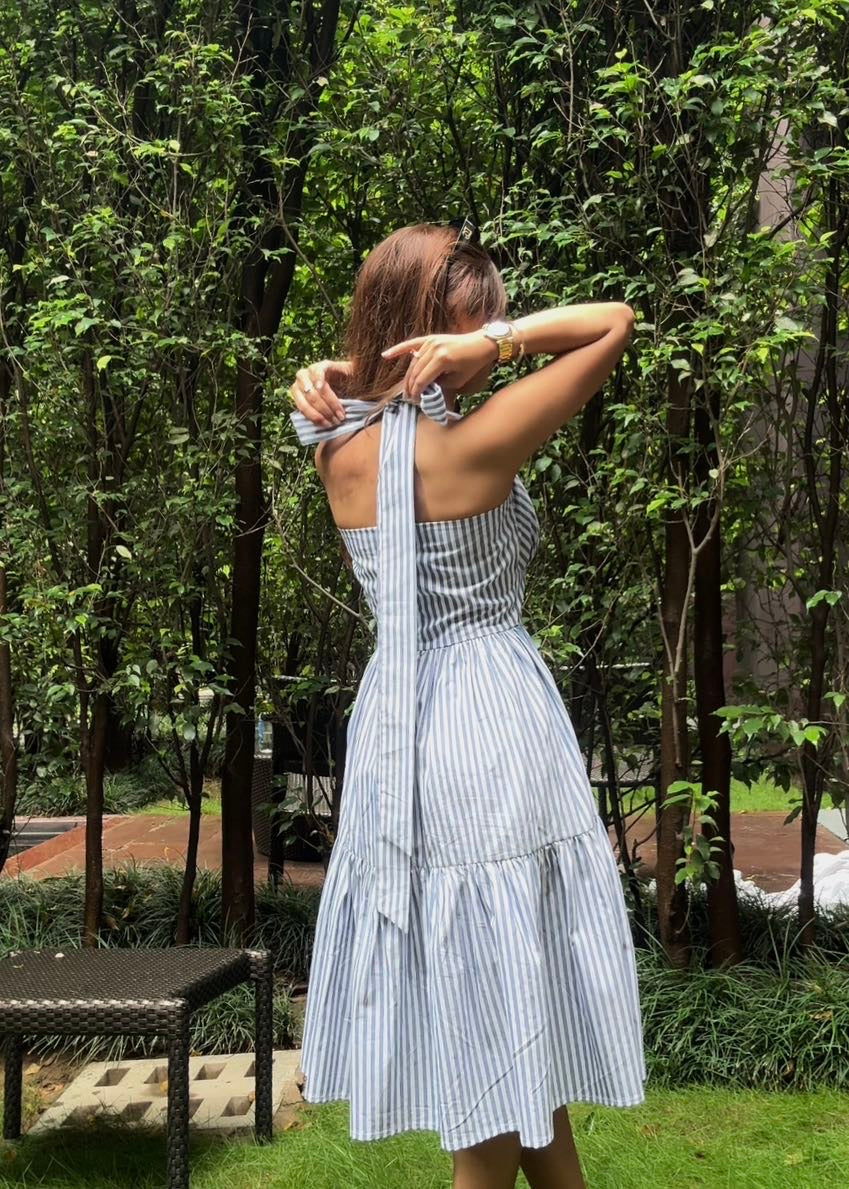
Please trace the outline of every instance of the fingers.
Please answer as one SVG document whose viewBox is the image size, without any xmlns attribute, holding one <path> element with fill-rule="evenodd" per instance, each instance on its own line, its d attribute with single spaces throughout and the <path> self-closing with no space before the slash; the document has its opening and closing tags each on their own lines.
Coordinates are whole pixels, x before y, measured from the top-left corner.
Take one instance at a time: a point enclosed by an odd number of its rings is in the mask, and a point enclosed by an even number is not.
<svg viewBox="0 0 849 1189">
<path fill-rule="evenodd" d="M 420 379 L 427 365 L 431 352 L 431 348 L 425 347 L 418 351 L 414 351 L 404 378 L 404 390 L 408 398 L 417 402 L 420 396 Z"/>
<path fill-rule="evenodd" d="M 405 389 L 411 400 L 419 401 L 423 390 L 432 382 L 437 379 L 446 371 L 447 359 L 445 346 L 436 342 L 432 342 L 420 351 L 412 362 L 405 378 Z"/>
<path fill-rule="evenodd" d="M 312 412 L 306 413 L 316 422 L 320 416 L 323 424 L 335 424 L 336 411 L 327 397 L 320 365 L 312 365 L 311 367 L 299 369 L 296 375 L 296 383 L 292 387 L 299 387 L 301 395 Z"/>
<path fill-rule="evenodd" d="M 342 379 L 343 381 L 352 374 L 353 366 L 352 361 L 346 361 L 330 360 L 324 362 L 324 381 L 325 385 L 329 384 L 332 378 L 337 380 Z"/>
<path fill-rule="evenodd" d="M 292 402 L 299 411 L 312 422 L 324 428 L 331 428 L 338 423 L 318 411 L 295 385 L 291 385 L 289 392 Z"/>
<path fill-rule="evenodd" d="M 418 348 L 424 343 L 427 336 L 420 336 L 392 345 L 381 352 L 382 356 L 387 359 L 396 357 L 404 353 Z"/>
<path fill-rule="evenodd" d="M 326 375 L 335 367 L 334 361 L 325 360 L 311 366 L 307 369 L 315 384 L 316 391 L 330 406 L 331 415 L 335 415 L 344 419 L 347 413 L 344 406 L 337 396 Z"/>
<path fill-rule="evenodd" d="M 325 372 L 331 361 L 323 361 L 310 367 L 297 370 L 295 383 L 289 389 L 290 397 L 298 409 L 314 423 L 328 428 L 342 423 L 345 419 L 346 413 L 344 406 L 326 380 Z"/>
<path fill-rule="evenodd" d="M 343 376 L 350 376 L 353 371 L 353 360 L 332 360 L 326 362 L 326 366 L 325 370 L 326 374 L 333 372 Z"/>
</svg>

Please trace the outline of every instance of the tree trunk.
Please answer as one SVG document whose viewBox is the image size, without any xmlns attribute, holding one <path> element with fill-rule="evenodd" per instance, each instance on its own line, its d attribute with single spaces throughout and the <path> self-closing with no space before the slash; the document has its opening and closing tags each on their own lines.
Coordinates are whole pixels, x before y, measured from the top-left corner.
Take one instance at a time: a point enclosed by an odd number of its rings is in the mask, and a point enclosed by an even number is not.
<svg viewBox="0 0 849 1189">
<path fill-rule="evenodd" d="M 18 778 L 18 758 L 14 735 L 14 689 L 11 646 L 4 639 L 0 644 L 0 761 L 2 765 L 2 787 L 0 793 L 0 873 L 4 868 L 9 854 L 16 807 Z M 6 239 L 5 251 L 10 270 L 9 275 L 17 279 L 0 296 L 4 309 L 3 343 L 7 352 L 12 343 L 20 341 L 19 327 L 13 326 L 9 311 L 14 307 L 15 297 L 22 304 L 23 274 L 13 271 L 23 261 L 27 224 L 20 209 L 13 228 L 4 227 Z M 7 419 L 14 382 L 14 363 L 6 356 L 0 360 L 0 492 L 6 500 Z M 6 557 L 0 557 L 0 616 L 10 612 Z M 33 185 L 31 177 L 26 177 L 23 188 L 24 202 L 31 197 Z"/>
<path fill-rule="evenodd" d="M 623 869 L 632 898 L 635 931 L 639 937 L 645 937 L 647 929 L 642 891 L 633 864 L 633 858 L 628 849 L 626 823 L 622 813 L 622 795 L 619 782 L 613 736 L 608 707 L 606 690 L 602 687 L 601 678 L 595 660 L 591 656 L 590 661 L 593 686 L 596 694 L 601 727 L 605 775 L 610 796 L 609 804 Z"/>
<path fill-rule="evenodd" d="M 685 884 L 674 883 L 678 858 L 683 856 L 683 829 L 687 811 L 682 803 L 666 804 L 665 797 L 669 785 L 676 781 L 689 779 L 689 758 L 687 710 L 686 597 L 690 557 L 689 540 L 682 509 L 667 513 L 665 529 L 665 570 L 661 595 L 661 615 L 664 639 L 661 698 L 661 741 L 660 784 L 658 789 L 656 882 L 658 919 L 661 941 L 671 965 L 682 969 L 690 963 L 690 938 L 687 920 L 688 900 Z M 687 444 L 689 429 L 689 387 L 670 369 L 668 416 L 667 420 L 670 482 L 685 488 L 687 460 L 681 446 Z"/>
<path fill-rule="evenodd" d="M 175 933 L 175 944 L 180 945 L 188 944 L 191 940 L 193 919 L 192 915 L 193 895 L 197 871 L 197 861 L 202 811 L 202 794 L 205 763 L 201 761 L 197 747 L 193 743 L 190 754 L 190 774 L 188 798 L 189 814 L 189 828 L 186 858 Z"/>
<path fill-rule="evenodd" d="M 0 641 L 0 761 L 2 765 L 2 802 L 0 806 L 0 873 L 5 866 L 9 853 L 14 822 L 17 793 L 17 753 L 13 730 L 13 688 L 11 666 L 11 647 L 6 641 Z M 7 577 L 5 567 L 0 560 L 0 617 L 8 614 Z"/>
<path fill-rule="evenodd" d="M 822 314 L 816 370 L 808 391 L 803 453 L 807 491 L 819 556 L 816 590 L 833 590 L 840 501 L 844 472 L 843 461 L 849 439 L 849 413 L 845 393 L 845 382 L 838 377 L 839 319 L 841 304 L 841 276 L 845 269 L 844 250 L 849 240 L 849 221 L 839 182 L 831 178 L 824 204 L 827 225 L 836 233 L 830 244 L 832 258 L 826 283 L 826 299 Z M 823 793 L 825 770 L 821 756 L 812 742 L 803 743 L 801 761 L 803 789 L 800 886 L 798 905 L 802 947 L 810 947 L 815 941 L 816 920 L 814 898 L 813 871 L 818 816 Z M 810 609 L 810 673 L 806 698 L 806 718 L 813 723 L 821 721 L 827 662 L 827 634 L 830 605 L 824 598 Z M 822 421 L 827 423 L 828 445 L 824 450 Z M 821 392 L 825 398 L 824 410 L 820 402 Z"/>
<path fill-rule="evenodd" d="M 175 738 L 175 752 L 189 811 L 189 826 L 186 857 L 175 935 L 176 944 L 188 944 L 192 934 L 192 910 L 201 824 L 204 779 L 218 718 L 219 696 L 217 692 L 210 706 L 204 745 L 201 751 L 197 739 L 191 741 L 189 753 L 189 770 L 186 774 L 179 738 Z M 204 599 L 201 593 L 204 588 L 204 563 L 197 558 L 194 565 L 195 576 L 194 593 L 189 604 L 193 655 L 207 659 L 208 650 L 204 622 Z M 181 395 L 186 414 L 186 421 L 193 440 L 197 440 L 198 424 L 195 407 L 197 370 L 196 359 L 192 359 L 190 367 L 183 374 Z M 195 478 L 199 485 L 202 476 L 195 470 Z"/>
<path fill-rule="evenodd" d="M 133 726 L 122 721 L 120 709 L 113 698 L 109 696 L 107 705 L 108 723 L 106 746 L 105 765 L 109 772 L 117 772 L 124 771 L 132 765 L 132 748 Z"/>
<path fill-rule="evenodd" d="M 683 854 L 684 804 L 667 804 L 666 797 L 670 783 L 689 780 L 687 661 L 687 605 L 692 557 L 688 531 L 690 476 L 692 378 L 669 364 L 666 453 L 668 484 L 678 494 L 683 506 L 667 508 L 665 520 L 665 569 L 661 599 L 664 651 L 661 703 L 661 775 L 658 796 L 656 881 L 661 938 L 671 965 L 681 968 L 690 964 L 690 939 L 687 918 L 688 897 L 685 883 L 676 884 L 677 861 Z M 664 106 L 655 129 L 656 144 L 664 150 L 658 161 L 657 208 L 669 256 L 670 279 L 685 262 L 697 261 L 704 253 L 704 236 L 710 225 L 710 168 L 716 152 L 701 134 L 701 113 Z M 662 5 L 638 16 L 645 57 L 659 85 L 663 78 L 677 78 L 689 68 L 695 48 L 709 39 L 710 13 L 684 13 L 679 5 Z M 695 316 L 704 296 L 692 294 L 679 296 L 670 319 L 670 330 L 676 332 Z M 688 142 L 688 152 L 679 156 L 677 146 Z"/>
<path fill-rule="evenodd" d="M 81 753 L 86 783 L 85 887 L 83 917 L 83 946 L 97 947 L 103 907 L 102 829 L 103 805 L 103 784 L 108 716 L 107 694 L 97 686 L 103 671 L 103 640 L 96 644 L 99 663 L 91 684 L 87 679 L 81 638 L 78 632 L 73 639 L 80 697 L 80 723 Z M 86 536 L 87 566 L 91 582 L 100 579 L 104 544 L 104 528 L 100 509 L 93 495 L 100 480 L 100 453 L 102 444 L 98 428 L 98 401 L 91 348 L 83 353 L 82 366 L 88 446 L 87 462 L 90 491 L 87 502 Z"/>
<path fill-rule="evenodd" d="M 225 934 L 246 943 L 253 932 L 255 911 L 251 796 L 254 744 L 254 710 L 262 546 L 268 511 L 263 493 L 261 455 L 264 368 L 239 359 L 235 398 L 237 422 L 246 437 L 235 474 L 238 503 L 233 554 L 229 674 L 234 712 L 225 712 L 226 737 L 221 789 L 222 811 L 222 920 Z M 281 91 L 295 78 L 288 41 L 271 37 L 271 27 L 248 0 L 241 0 L 237 13 L 249 53 L 240 55 L 257 91 L 257 111 L 263 117 L 245 148 L 248 176 L 245 190 L 253 203 L 247 215 L 261 214 L 269 228 L 244 261 L 242 277 L 242 329 L 256 341 L 262 360 L 266 360 L 279 325 L 294 272 L 298 221 L 301 210 L 311 133 L 293 134 L 291 155 L 295 163 L 288 168 L 279 189 L 272 178 L 259 127 L 271 136 L 276 124 L 266 105 L 268 84 Z M 307 11 L 302 50 L 313 80 L 330 72 L 338 20 L 338 0 L 325 0 Z M 297 113 L 307 128 L 309 111 L 314 110 L 320 86 L 313 81 L 314 92 L 302 97 Z M 285 244 L 283 227 L 289 228 L 294 247 L 283 256 L 276 255 Z"/>
<path fill-rule="evenodd" d="M 694 520 L 695 538 L 699 552 L 696 559 L 694 637 L 696 707 L 702 760 L 702 791 L 716 793 L 715 826 L 703 821 L 703 831 L 708 841 L 717 836 L 723 840 L 715 845 L 722 848 L 712 856 L 719 865 L 719 877 L 707 883 L 712 963 L 718 966 L 742 961 L 743 950 L 731 848 L 730 788 L 731 772 L 731 749 L 728 735 L 719 733 L 720 720 L 714 714 L 725 702 L 722 619 L 721 510 L 713 493 L 711 498 L 698 505 Z M 702 387 L 695 414 L 695 433 L 700 449 L 695 466 L 695 480 L 704 486 L 711 481 L 709 471 L 718 465 L 716 434 L 721 413 L 719 391 L 715 388 Z"/>
<path fill-rule="evenodd" d="M 86 810 L 85 867 L 85 893 L 82 943 L 84 947 L 97 948 L 99 941 L 103 904 L 102 823 L 103 815 L 103 784 L 106 735 L 108 720 L 107 696 L 102 691 L 94 694 L 91 726 L 85 733 L 84 755 L 87 797 Z"/>
<path fill-rule="evenodd" d="M 239 497 L 234 551 L 231 623 L 232 654 L 229 668 L 234 700 L 241 713 L 227 713 L 225 750 L 221 789 L 222 813 L 222 919 L 226 937 L 232 930 L 240 945 L 248 943 L 255 921 L 251 793 L 253 772 L 255 675 L 262 546 L 267 513 L 264 505 L 259 447 L 259 431 L 263 385 L 241 362 L 237 390 L 237 413 L 252 445 L 251 456 L 240 461 L 236 473 L 236 486 Z"/>
</svg>

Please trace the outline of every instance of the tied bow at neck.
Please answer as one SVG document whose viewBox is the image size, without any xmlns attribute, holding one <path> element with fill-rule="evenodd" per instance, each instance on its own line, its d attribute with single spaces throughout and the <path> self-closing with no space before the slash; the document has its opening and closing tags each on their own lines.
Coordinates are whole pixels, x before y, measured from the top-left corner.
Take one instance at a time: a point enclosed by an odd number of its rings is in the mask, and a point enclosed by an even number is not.
<svg viewBox="0 0 849 1189">
<path fill-rule="evenodd" d="M 376 910 L 404 931 L 408 932 L 413 835 L 413 802 L 416 772 L 416 662 L 418 634 L 414 468 L 415 432 L 418 410 L 441 424 L 461 415 L 448 410 L 440 385 L 433 383 L 423 390 L 419 406 L 401 393 L 376 413 L 372 401 L 341 399 L 347 415 L 342 426 L 320 427 L 296 410 L 289 414 L 302 444 L 313 444 L 359 429 L 382 412 L 386 412 L 381 436 L 377 490 L 379 553 L 376 662 L 378 666 L 378 751 L 379 837 L 377 841 Z"/>
</svg>

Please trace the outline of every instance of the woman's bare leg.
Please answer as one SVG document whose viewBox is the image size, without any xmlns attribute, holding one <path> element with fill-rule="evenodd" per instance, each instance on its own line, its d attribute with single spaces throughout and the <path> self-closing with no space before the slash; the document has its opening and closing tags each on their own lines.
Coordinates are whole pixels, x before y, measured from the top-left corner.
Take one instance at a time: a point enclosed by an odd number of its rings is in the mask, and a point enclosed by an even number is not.
<svg viewBox="0 0 849 1189">
<path fill-rule="evenodd" d="M 454 1166 L 453 1189 L 514 1189 L 519 1167 L 521 1149 L 518 1132 L 510 1132 L 499 1135 L 475 1145 L 452 1153 Z"/>
<path fill-rule="evenodd" d="M 532 1189 L 586 1189 L 568 1115 L 567 1106 L 563 1105 L 555 1110 L 553 1115 L 554 1140 L 545 1148 L 521 1148 L 520 1165 Z"/>
</svg>

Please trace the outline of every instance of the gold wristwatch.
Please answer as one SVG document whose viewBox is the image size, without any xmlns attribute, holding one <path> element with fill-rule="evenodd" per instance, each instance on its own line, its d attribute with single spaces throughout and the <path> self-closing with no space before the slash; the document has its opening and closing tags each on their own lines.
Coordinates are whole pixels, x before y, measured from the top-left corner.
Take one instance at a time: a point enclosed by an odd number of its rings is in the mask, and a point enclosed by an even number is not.
<svg viewBox="0 0 849 1189">
<path fill-rule="evenodd" d="M 484 325 L 482 329 L 485 336 L 497 343 L 498 349 L 497 363 L 503 363 L 512 361 L 515 355 L 516 339 L 514 328 L 512 324 L 502 320 L 495 320 Z"/>
</svg>

